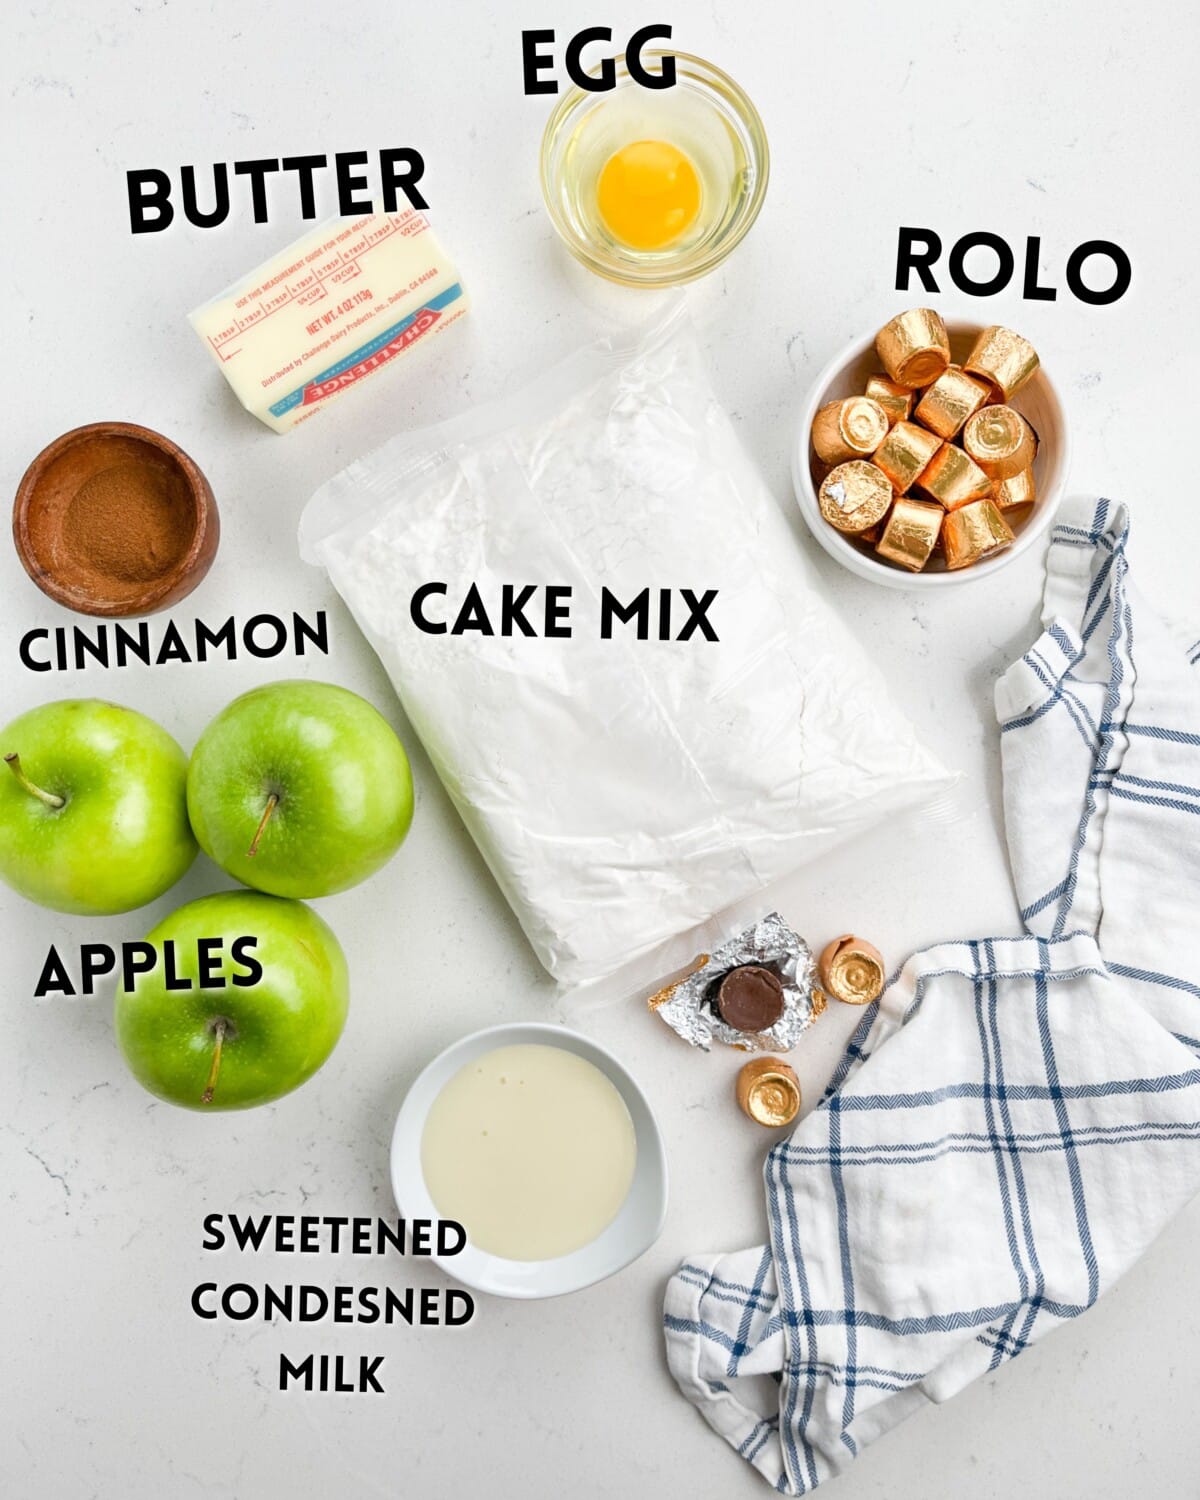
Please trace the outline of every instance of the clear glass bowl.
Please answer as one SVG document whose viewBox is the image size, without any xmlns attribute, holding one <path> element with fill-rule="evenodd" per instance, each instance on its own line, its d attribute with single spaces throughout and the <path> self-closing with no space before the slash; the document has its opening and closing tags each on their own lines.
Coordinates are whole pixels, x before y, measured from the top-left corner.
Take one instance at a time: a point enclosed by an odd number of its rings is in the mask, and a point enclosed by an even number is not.
<svg viewBox="0 0 1200 1500">
<path fill-rule="evenodd" d="M 681 284 L 709 273 L 738 245 L 758 216 L 765 194 L 769 171 L 769 153 L 764 127 L 755 107 L 734 80 L 710 63 L 681 52 L 645 51 L 641 58 L 653 72 L 668 55 L 676 59 L 676 84 L 669 89 L 647 89 L 632 81 L 624 56 L 616 60 L 616 86 L 608 92 L 594 93 L 575 87 L 563 95 L 550 116 L 541 146 L 541 182 L 546 205 L 555 229 L 573 254 L 588 268 L 615 282 L 657 288 Z M 620 148 L 640 139 L 668 140 L 690 156 L 702 184 L 702 205 L 694 223 L 676 241 L 654 250 L 633 249 L 616 239 L 602 222 L 596 203 L 596 182 L 606 161 Z"/>
</svg>

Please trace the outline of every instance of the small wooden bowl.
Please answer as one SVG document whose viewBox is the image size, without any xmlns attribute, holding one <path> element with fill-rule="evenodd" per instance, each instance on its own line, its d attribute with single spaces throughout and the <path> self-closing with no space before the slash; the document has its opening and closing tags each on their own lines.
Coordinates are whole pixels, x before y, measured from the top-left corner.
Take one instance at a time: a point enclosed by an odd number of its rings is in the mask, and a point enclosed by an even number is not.
<svg viewBox="0 0 1200 1500">
<path fill-rule="evenodd" d="M 31 462 L 18 487 L 13 510 L 13 539 L 26 572 L 45 594 L 71 610 L 95 616 L 124 617 L 151 614 L 181 601 L 203 580 L 216 554 L 220 530 L 218 510 L 209 483 L 191 458 L 167 438 L 149 429 L 121 422 L 101 422 L 70 430 L 51 443 Z"/>
</svg>

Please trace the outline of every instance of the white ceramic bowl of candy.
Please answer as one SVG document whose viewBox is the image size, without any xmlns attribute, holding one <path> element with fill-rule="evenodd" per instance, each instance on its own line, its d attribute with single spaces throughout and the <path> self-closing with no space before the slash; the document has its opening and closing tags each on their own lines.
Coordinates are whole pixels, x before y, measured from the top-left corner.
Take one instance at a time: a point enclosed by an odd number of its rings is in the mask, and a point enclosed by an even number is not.
<svg viewBox="0 0 1200 1500">
<path fill-rule="evenodd" d="M 1059 390 L 1042 364 L 1007 404 L 1022 415 L 1036 434 L 1037 450 L 1031 467 L 1035 499 L 1024 507 L 1001 512 L 1015 536 L 1011 544 L 969 566 L 948 569 L 940 544 L 920 571 L 910 571 L 876 551 L 885 523 L 880 524 L 871 540 L 839 530 L 822 513 L 819 498 L 821 484 L 831 466 L 816 454 L 812 438 L 814 420 L 823 407 L 842 398 L 864 394 L 869 379 L 884 372 L 873 333 L 855 340 L 828 363 L 814 382 L 800 416 L 792 452 L 792 477 L 798 504 L 813 534 L 828 554 L 857 575 L 888 587 L 916 591 L 940 590 L 973 582 L 997 573 L 1038 543 L 1050 525 L 1064 493 L 1069 459 L 1069 434 Z M 946 319 L 952 365 L 962 365 L 986 324 Z M 928 501 L 918 486 L 902 498 Z M 913 409 L 922 398 L 919 390 L 914 393 Z"/>
</svg>

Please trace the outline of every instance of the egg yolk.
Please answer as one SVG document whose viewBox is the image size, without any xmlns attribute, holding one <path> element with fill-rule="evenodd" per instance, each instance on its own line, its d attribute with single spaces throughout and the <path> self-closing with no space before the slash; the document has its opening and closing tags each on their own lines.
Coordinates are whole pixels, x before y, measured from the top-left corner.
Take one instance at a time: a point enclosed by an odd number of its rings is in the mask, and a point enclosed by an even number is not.
<svg viewBox="0 0 1200 1500">
<path fill-rule="evenodd" d="M 688 156 L 667 141 L 639 140 L 620 149 L 607 160 L 597 181 L 597 207 L 603 222 L 613 236 L 634 250 L 656 250 L 673 242 L 693 224 L 700 210 L 701 186 L 696 170 Z"/>
</svg>

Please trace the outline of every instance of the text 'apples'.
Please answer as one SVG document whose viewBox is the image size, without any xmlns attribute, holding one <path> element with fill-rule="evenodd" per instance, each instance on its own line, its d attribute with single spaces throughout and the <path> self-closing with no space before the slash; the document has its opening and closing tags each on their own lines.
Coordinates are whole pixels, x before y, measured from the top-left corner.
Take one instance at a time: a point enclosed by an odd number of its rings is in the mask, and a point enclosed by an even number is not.
<svg viewBox="0 0 1200 1500">
<path fill-rule="evenodd" d="M 242 1109 L 275 1100 L 309 1079 L 330 1056 L 343 1030 L 349 1003 L 348 971 L 342 949 L 330 928 L 313 910 L 298 902 L 241 889 L 205 897 L 182 906 L 146 935 L 160 956 L 154 968 L 117 989 L 114 1024 L 119 1045 L 135 1076 L 153 1095 L 193 1109 Z M 160 959 L 169 939 L 178 958 L 170 967 Z"/>
</svg>

